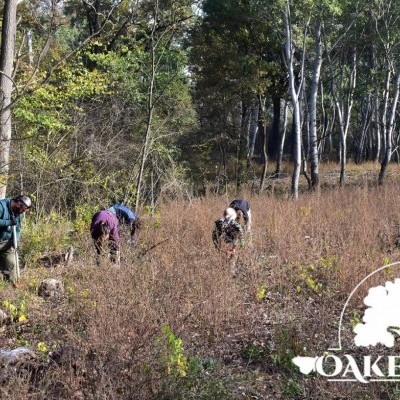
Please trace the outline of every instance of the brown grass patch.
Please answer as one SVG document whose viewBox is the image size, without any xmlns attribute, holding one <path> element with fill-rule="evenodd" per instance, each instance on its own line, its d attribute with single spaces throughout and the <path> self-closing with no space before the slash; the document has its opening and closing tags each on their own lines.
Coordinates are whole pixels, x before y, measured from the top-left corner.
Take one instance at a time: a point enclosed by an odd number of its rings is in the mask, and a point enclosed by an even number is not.
<svg viewBox="0 0 400 400">
<path fill-rule="evenodd" d="M 367 184 L 303 195 L 297 202 L 265 194 L 246 196 L 251 205 L 253 221 L 252 243 L 239 250 L 237 278 L 232 278 L 229 265 L 213 247 L 211 237 L 212 225 L 233 198 L 209 196 L 188 202 L 172 202 L 162 205 L 157 216 L 144 222 L 139 238 L 139 247 L 133 248 L 124 243 L 121 250 L 121 269 L 94 267 L 94 250 L 88 236 L 77 241 L 77 256 L 71 266 L 25 272 L 22 279 L 28 287 L 34 275 L 58 277 L 65 283 L 67 295 L 62 302 L 39 301 L 34 290 L 12 290 L 6 286 L 0 295 L 15 302 L 22 298 L 26 300 L 29 312 L 28 323 L 12 323 L 1 327 L 0 346 L 12 348 L 27 342 L 34 350 L 39 342 L 44 342 L 53 351 L 63 348 L 69 349 L 59 360 L 48 362 L 45 356 L 43 371 L 29 380 L 16 376 L 1 387 L 2 399 L 70 399 L 78 392 L 86 399 L 278 399 L 311 398 L 344 399 L 365 398 L 368 385 L 327 383 L 323 378 L 301 376 L 289 360 L 296 355 L 319 355 L 336 344 L 337 322 L 345 301 L 353 288 L 367 275 L 385 263 L 397 261 L 400 255 L 393 241 L 400 233 L 399 184 L 392 183 L 380 188 Z M 355 315 L 363 312 L 362 300 L 368 288 L 400 276 L 398 267 L 376 275 L 355 294 L 345 315 L 344 344 L 353 349 L 351 323 Z M 392 396 L 395 388 L 383 383 L 368 387 L 369 396 Z M 163 329 L 164 325 L 183 343 L 181 351 L 177 339 L 169 344 Z M 187 359 L 187 366 L 179 367 L 179 353 Z M 182 377 L 180 368 L 187 369 Z"/>
</svg>

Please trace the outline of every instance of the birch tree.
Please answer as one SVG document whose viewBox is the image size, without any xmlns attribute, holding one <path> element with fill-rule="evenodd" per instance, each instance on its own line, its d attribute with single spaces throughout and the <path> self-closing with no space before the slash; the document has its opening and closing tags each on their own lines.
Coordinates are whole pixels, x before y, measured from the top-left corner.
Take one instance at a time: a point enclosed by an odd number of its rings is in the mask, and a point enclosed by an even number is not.
<svg viewBox="0 0 400 400">
<path fill-rule="evenodd" d="M 388 166 L 391 159 L 393 146 L 392 142 L 392 138 L 394 129 L 396 110 L 399 97 L 400 71 L 397 71 L 395 76 L 393 80 L 393 85 L 391 105 L 388 111 L 388 115 L 387 119 L 385 118 L 383 126 L 384 128 L 384 136 L 385 150 L 383 159 L 381 165 L 378 181 L 381 186 L 384 182 Z M 388 78 L 391 76 L 388 74 Z"/>
<path fill-rule="evenodd" d="M 393 150 L 393 135 L 395 124 L 396 113 L 399 96 L 400 74 L 400 64 L 399 60 L 400 54 L 400 37 L 398 33 L 398 27 L 400 16 L 400 3 L 393 1 L 388 2 L 378 2 L 376 5 L 375 21 L 374 19 L 376 33 L 379 40 L 379 46 L 383 54 L 384 64 L 386 68 L 386 78 L 383 97 L 382 108 L 381 121 L 384 149 L 384 153 L 378 179 L 378 183 L 382 185 L 385 179 L 388 165 L 390 163 Z"/>
<path fill-rule="evenodd" d="M 300 107 L 300 95 L 302 88 L 303 77 L 301 72 L 301 75 L 298 86 L 296 84 L 296 78 L 294 70 L 295 59 L 294 58 L 294 44 L 292 34 L 292 26 L 290 1 L 287 0 L 284 11 L 283 11 L 285 31 L 285 57 L 287 66 L 289 90 L 293 112 L 294 137 L 293 138 L 294 145 L 293 156 L 293 169 L 291 187 L 291 193 L 294 200 L 298 199 L 299 180 L 301 167 L 301 130 Z M 301 70 L 303 73 L 304 65 L 304 61 Z"/>
<path fill-rule="evenodd" d="M 340 173 L 339 184 L 344 186 L 346 175 L 347 153 L 347 138 L 349 130 L 351 117 L 351 113 L 354 102 L 354 92 L 356 85 L 357 58 L 355 48 L 353 49 L 352 60 L 352 64 L 350 67 L 350 71 L 347 71 L 345 66 L 342 67 L 342 72 L 340 76 L 338 85 L 335 82 L 335 77 L 331 75 L 332 83 L 332 91 L 337 111 L 338 121 L 340 133 Z M 340 86 L 340 92 L 338 89 Z"/>
<path fill-rule="evenodd" d="M 289 81 L 288 86 L 293 109 L 294 132 L 294 167 L 292 183 L 292 195 L 296 198 L 296 187 L 298 183 L 297 169 L 302 170 L 311 188 L 316 189 L 319 184 L 319 140 L 318 136 L 319 124 L 318 104 L 320 103 L 318 93 L 321 81 L 321 72 L 324 56 L 323 44 L 322 39 L 324 20 L 330 20 L 341 13 L 342 9 L 337 1 L 313 1 L 295 2 L 287 1 L 285 5 L 285 52 Z M 301 126 L 304 119 L 307 123 L 307 144 L 302 146 Z M 306 172 L 306 164 L 308 160 L 310 164 L 311 179 Z M 290 14 L 296 15 L 295 21 L 290 19 Z M 306 88 L 305 80 L 309 76 L 309 83 Z M 301 169 L 301 159 L 303 159 L 303 166 Z M 303 157 L 300 155 L 303 147 Z M 302 38 L 300 32 L 304 32 Z"/>
<path fill-rule="evenodd" d="M 306 33 L 309 37 L 308 40 L 314 47 L 309 46 L 305 47 L 307 64 L 309 68 L 308 74 L 310 81 L 307 98 L 308 102 L 308 112 L 309 152 L 310 172 L 311 176 L 310 180 L 312 189 L 318 188 L 319 183 L 319 141 L 318 132 L 323 119 L 319 113 L 318 105 L 323 103 L 319 95 L 319 89 L 321 85 L 321 71 L 323 63 L 326 57 L 326 50 L 323 46 L 322 34 L 328 37 L 325 39 L 329 41 L 334 39 L 335 29 L 332 29 L 333 21 L 337 21 L 343 12 L 343 6 L 340 1 L 316 1 L 306 2 L 301 9 L 304 14 L 304 19 L 308 21 Z"/>
<path fill-rule="evenodd" d="M 317 125 L 317 99 L 320 80 L 322 61 L 323 61 L 321 44 L 322 24 L 321 19 L 318 18 L 315 31 L 315 56 L 312 64 L 310 96 L 309 97 L 309 121 L 310 127 L 309 131 L 310 137 L 310 148 L 311 180 L 311 186 L 314 190 L 319 184 L 319 167 L 318 148 Z"/>
</svg>

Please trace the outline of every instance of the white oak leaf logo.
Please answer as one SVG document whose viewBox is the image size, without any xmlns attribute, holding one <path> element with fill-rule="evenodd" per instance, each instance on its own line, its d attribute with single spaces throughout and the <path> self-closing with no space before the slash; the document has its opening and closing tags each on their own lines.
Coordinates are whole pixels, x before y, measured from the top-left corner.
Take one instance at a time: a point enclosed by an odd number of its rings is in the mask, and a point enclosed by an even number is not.
<svg viewBox="0 0 400 400">
<path fill-rule="evenodd" d="M 299 367 L 301 373 L 308 375 L 310 373 L 316 371 L 316 366 L 315 368 L 316 360 L 319 358 L 317 357 L 298 356 L 294 358 L 293 357 L 292 362 L 298 367 Z"/>
<path fill-rule="evenodd" d="M 396 336 L 399 335 L 400 319 L 400 314 L 398 310 L 400 309 L 400 279 L 395 279 L 395 282 L 386 282 L 385 286 L 379 286 L 370 288 L 368 294 L 364 300 L 364 302 L 368 307 L 365 312 L 361 322 L 356 325 L 353 330 L 356 334 L 354 341 L 357 346 L 375 346 L 380 343 L 388 347 L 394 347 Z"/>
</svg>

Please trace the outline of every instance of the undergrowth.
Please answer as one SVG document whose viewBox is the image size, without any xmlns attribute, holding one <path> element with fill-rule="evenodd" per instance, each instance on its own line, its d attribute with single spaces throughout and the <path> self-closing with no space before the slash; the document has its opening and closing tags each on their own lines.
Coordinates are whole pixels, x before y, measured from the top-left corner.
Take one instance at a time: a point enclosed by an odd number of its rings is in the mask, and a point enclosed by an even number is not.
<svg viewBox="0 0 400 400">
<path fill-rule="evenodd" d="M 71 236 L 72 223 L 61 222 L 55 217 L 34 227 L 27 218 L 21 250 L 27 269 L 22 272 L 22 288 L 14 289 L 3 282 L 1 288 L 1 308 L 12 317 L 0 327 L 0 347 L 10 349 L 25 345 L 37 352 L 39 363 L 24 375 L 12 370 L 0 388 L 1 399 L 163 399 L 167 400 L 246 399 L 314 399 L 394 398 L 398 386 L 383 384 L 371 387 L 355 384 L 327 383 L 322 377 L 301 375 L 291 361 L 294 356 L 321 354 L 335 343 L 338 318 L 349 293 L 368 274 L 381 266 L 398 260 L 399 254 L 394 240 L 399 236 L 400 210 L 396 202 L 400 195 L 400 185 L 393 184 L 378 188 L 367 185 L 303 194 L 297 202 L 269 195 L 242 194 L 250 201 L 253 218 L 253 237 L 239 250 L 236 277 L 232 277 L 231 267 L 212 245 L 211 232 L 213 224 L 234 196 L 209 196 L 185 203 L 171 201 L 158 207 L 156 220 L 148 219 L 140 232 L 138 245 L 133 247 L 123 240 L 121 251 L 122 268 L 117 269 L 109 265 L 99 269 L 94 264 L 94 252 L 86 224 L 81 220 Z M 362 314 L 365 291 L 374 284 L 399 277 L 399 270 L 394 267 L 375 276 L 353 296 L 345 316 L 344 344 L 351 347 L 352 327 Z M 37 291 L 40 281 L 48 276 L 61 280 L 66 288 L 64 298 L 55 301 L 38 298 Z M 70 244 L 76 248 L 76 258 L 67 266 L 62 263 L 50 268 L 39 267 L 38 260 L 45 251 L 63 252 Z"/>
</svg>

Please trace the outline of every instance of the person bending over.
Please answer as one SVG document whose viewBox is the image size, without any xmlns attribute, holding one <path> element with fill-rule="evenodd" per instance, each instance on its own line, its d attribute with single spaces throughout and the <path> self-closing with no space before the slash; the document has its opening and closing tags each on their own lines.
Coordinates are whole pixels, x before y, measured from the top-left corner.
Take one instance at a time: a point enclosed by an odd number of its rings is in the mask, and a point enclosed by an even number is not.
<svg viewBox="0 0 400 400">
<path fill-rule="evenodd" d="M 118 229 L 119 222 L 115 214 L 107 210 L 100 210 L 93 215 L 90 230 L 91 236 L 93 240 L 96 251 L 96 263 L 99 267 L 102 259 L 106 257 L 109 257 L 112 263 L 119 266 L 119 253 L 120 241 Z"/>
<path fill-rule="evenodd" d="M 226 247 L 226 251 L 229 259 L 233 259 L 235 255 L 236 249 L 238 243 L 243 244 L 243 239 L 244 233 L 242 228 L 238 222 L 236 221 L 237 217 L 236 211 L 233 208 L 229 207 L 224 211 L 223 217 L 215 221 L 215 226 L 212 235 L 213 242 L 216 248 L 219 250 L 224 246 Z"/>
</svg>

